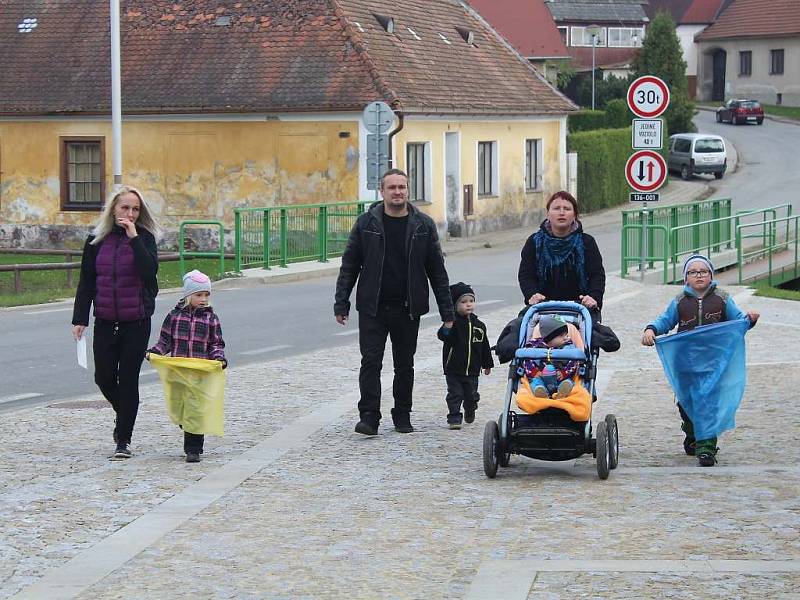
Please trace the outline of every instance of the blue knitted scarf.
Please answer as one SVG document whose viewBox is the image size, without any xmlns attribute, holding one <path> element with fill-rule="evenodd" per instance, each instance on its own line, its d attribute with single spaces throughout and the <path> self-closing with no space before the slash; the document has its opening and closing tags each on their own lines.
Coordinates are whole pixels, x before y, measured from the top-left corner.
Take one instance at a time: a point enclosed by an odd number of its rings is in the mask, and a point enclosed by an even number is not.
<svg viewBox="0 0 800 600">
<path fill-rule="evenodd" d="M 581 293 L 586 293 L 588 286 L 588 280 L 585 269 L 583 236 L 580 229 L 575 230 L 565 237 L 557 237 L 547 232 L 545 228 L 541 228 L 533 236 L 537 260 L 537 274 L 541 283 L 550 280 L 553 271 L 563 265 L 576 271 Z"/>
</svg>

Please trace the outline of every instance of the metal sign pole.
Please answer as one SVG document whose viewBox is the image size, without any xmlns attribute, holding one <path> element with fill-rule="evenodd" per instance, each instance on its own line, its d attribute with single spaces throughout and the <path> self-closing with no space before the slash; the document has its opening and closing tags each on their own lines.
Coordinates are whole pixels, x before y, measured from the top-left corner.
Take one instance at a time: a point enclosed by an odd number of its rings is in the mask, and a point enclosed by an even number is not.
<svg viewBox="0 0 800 600">
<path fill-rule="evenodd" d="M 376 203 L 379 199 L 380 178 L 382 174 L 377 170 L 380 163 L 381 154 L 380 149 L 380 133 L 378 133 L 376 138 L 375 151 L 375 156 L 374 158 L 376 166 L 376 174 L 378 178 L 378 182 L 375 189 L 374 198 Z M 378 106 L 375 111 L 375 128 L 376 132 L 380 132 L 380 106 Z"/>
<path fill-rule="evenodd" d="M 644 282 L 646 263 L 646 258 L 648 243 L 648 234 L 647 201 L 644 201 L 642 211 L 642 229 L 643 233 L 642 238 L 642 246 L 640 256 L 640 280 Z"/>
</svg>

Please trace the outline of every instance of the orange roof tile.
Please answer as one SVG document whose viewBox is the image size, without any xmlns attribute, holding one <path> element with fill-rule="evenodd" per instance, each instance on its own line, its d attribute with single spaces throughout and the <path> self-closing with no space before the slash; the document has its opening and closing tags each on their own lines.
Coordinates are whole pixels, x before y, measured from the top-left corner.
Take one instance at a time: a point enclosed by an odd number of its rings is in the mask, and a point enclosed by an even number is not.
<svg viewBox="0 0 800 600">
<path fill-rule="evenodd" d="M 767 3 L 762 0 L 734 0 L 721 14 L 716 22 L 695 37 L 696 41 L 705 41 L 729 38 L 754 37 L 794 36 L 800 34 L 800 2 L 796 0 L 771 0 Z"/>
</svg>

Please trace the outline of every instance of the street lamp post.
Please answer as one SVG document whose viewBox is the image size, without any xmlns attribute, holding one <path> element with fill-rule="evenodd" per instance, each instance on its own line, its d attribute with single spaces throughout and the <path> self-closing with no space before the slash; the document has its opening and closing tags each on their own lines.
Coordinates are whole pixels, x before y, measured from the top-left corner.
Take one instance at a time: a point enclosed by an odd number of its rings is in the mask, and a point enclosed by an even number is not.
<svg viewBox="0 0 800 600">
<path fill-rule="evenodd" d="M 112 126 L 112 155 L 113 179 L 115 187 L 122 184 L 122 149 L 121 140 L 122 136 L 121 115 L 121 71 L 120 48 L 120 11 L 119 0 L 110 0 L 111 65 Z"/>
<path fill-rule="evenodd" d="M 596 32 L 592 32 L 592 69 L 591 76 L 592 84 L 591 88 L 592 92 L 591 101 L 591 106 L 592 110 L 595 110 L 595 59 L 596 37 Z"/>
</svg>

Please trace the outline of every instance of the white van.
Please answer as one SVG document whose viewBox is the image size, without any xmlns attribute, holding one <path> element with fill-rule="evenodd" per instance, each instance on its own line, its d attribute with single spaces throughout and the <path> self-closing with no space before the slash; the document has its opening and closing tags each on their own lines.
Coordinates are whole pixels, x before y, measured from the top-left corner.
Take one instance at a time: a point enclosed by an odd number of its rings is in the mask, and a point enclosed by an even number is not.
<svg viewBox="0 0 800 600">
<path fill-rule="evenodd" d="M 724 175 L 727 166 L 725 142 L 722 137 L 710 134 L 690 133 L 683 133 L 670 136 L 668 150 L 668 170 L 680 171 L 682 179 L 688 180 L 696 173 L 713 173 L 716 179 L 721 179 Z"/>
</svg>

